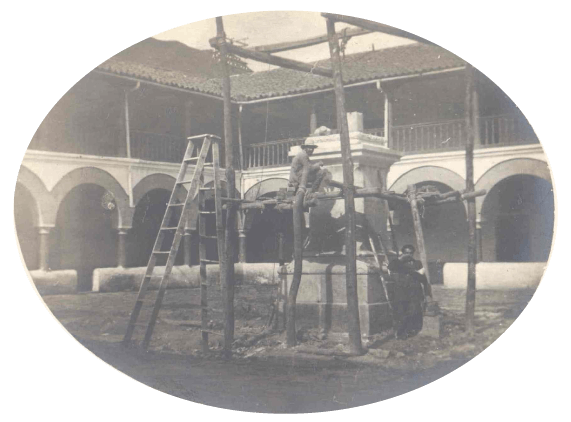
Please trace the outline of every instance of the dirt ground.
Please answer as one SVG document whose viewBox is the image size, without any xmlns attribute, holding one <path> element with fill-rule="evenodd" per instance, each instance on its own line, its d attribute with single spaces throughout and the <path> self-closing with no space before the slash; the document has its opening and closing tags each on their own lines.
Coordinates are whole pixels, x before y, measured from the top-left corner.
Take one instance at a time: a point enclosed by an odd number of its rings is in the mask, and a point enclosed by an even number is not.
<svg viewBox="0 0 571 422">
<path fill-rule="evenodd" d="M 372 403 L 399 395 L 427 384 L 447 374 L 468 361 L 488 346 L 504 332 L 527 305 L 535 291 L 529 290 L 501 291 L 479 291 L 477 296 L 476 333 L 469 337 L 463 331 L 464 291 L 434 287 L 434 296 L 442 311 L 442 334 L 440 339 L 419 335 L 406 341 L 393 339 L 388 333 L 374 336 L 367 344 L 368 353 L 358 357 L 344 356 L 344 344 L 331 340 L 319 340 L 316 330 L 300 328 L 300 346 L 287 350 L 283 333 L 275 333 L 253 341 L 265 328 L 277 290 L 275 286 L 237 286 L 235 307 L 236 321 L 236 340 L 233 357 L 227 361 L 220 356 L 221 337 L 210 335 L 212 353 L 206 356 L 201 351 L 201 335 L 197 324 L 200 319 L 200 289 L 169 290 L 165 296 L 149 352 L 124 348 L 120 345 L 137 292 L 106 293 L 48 296 L 44 298 L 51 311 L 74 337 L 100 358 L 137 380 L 163 392 L 185 399 L 209 405 L 237 410 L 274 413 L 313 412 L 341 409 Z M 213 309 L 209 315 L 213 331 L 221 329 L 222 311 L 219 291 L 210 288 L 209 299 Z"/>
</svg>

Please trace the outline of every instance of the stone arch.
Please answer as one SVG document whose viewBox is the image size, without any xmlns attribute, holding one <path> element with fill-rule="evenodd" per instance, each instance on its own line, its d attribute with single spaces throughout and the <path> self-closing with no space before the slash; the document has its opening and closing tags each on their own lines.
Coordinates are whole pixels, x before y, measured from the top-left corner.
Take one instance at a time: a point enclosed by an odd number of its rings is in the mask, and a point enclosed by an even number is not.
<svg viewBox="0 0 571 422">
<path fill-rule="evenodd" d="M 155 173 L 147 176 L 140 180 L 137 184 L 133 189 L 133 202 L 135 207 L 143 197 L 149 192 L 154 189 L 163 189 L 172 192 L 176 179 L 168 174 L 160 173 Z M 186 196 L 187 189 L 183 186 L 184 195 Z"/>
<path fill-rule="evenodd" d="M 279 233 L 285 234 L 284 245 L 284 252 L 285 260 L 289 261 L 293 253 L 293 233 L 291 229 L 293 225 L 292 214 L 287 212 L 283 213 L 272 209 L 268 209 L 262 212 L 258 210 L 250 210 L 245 213 L 244 224 L 244 228 L 248 234 L 247 250 L 248 262 L 277 262 L 278 258 L 278 239 Z M 255 200 L 264 196 L 269 197 L 275 195 L 281 188 L 287 188 L 288 180 L 283 178 L 269 178 L 258 183 L 251 187 L 244 195 L 244 199 L 251 200 Z"/>
<path fill-rule="evenodd" d="M 56 211 L 65 197 L 74 187 L 84 184 L 94 184 L 102 187 L 113 194 L 117 207 L 118 227 L 130 226 L 132 218 L 132 210 L 129 205 L 129 199 L 127 194 L 119 183 L 112 175 L 105 171 L 94 167 L 83 167 L 74 170 L 66 174 L 57 184 L 52 191 L 52 195 L 56 205 Z"/>
<path fill-rule="evenodd" d="M 186 228 L 192 230 L 198 230 L 198 225 L 197 221 L 198 217 L 198 205 L 197 194 L 189 205 L 188 209 L 188 218 L 186 224 Z M 222 192 L 222 196 L 226 196 L 226 189 L 227 185 L 225 180 L 221 180 Z M 204 183 L 204 187 L 212 187 L 214 184 L 214 180 L 212 180 Z M 236 189 L 234 189 L 234 198 L 241 198 L 240 192 Z M 213 193 L 208 193 L 205 195 L 213 195 Z"/>
<path fill-rule="evenodd" d="M 415 168 L 400 176 L 392 185 L 389 190 L 401 193 L 405 191 L 408 185 L 431 181 L 438 182 L 448 186 L 454 190 L 460 190 L 465 189 L 465 180 L 454 171 L 442 167 L 434 166 L 425 166 L 421 167 Z"/>
<path fill-rule="evenodd" d="M 278 192 L 280 188 L 287 188 L 288 180 L 283 178 L 269 178 L 258 183 L 252 186 L 244 195 L 244 199 L 250 200 L 254 200 L 261 196 L 271 192 Z"/>
<path fill-rule="evenodd" d="M 524 175 L 528 175 L 537 177 L 549 182 L 553 185 L 550 172 L 548 165 L 545 161 L 528 158 L 515 158 L 498 163 L 486 171 L 478 180 L 475 185 L 476 190 L 484 189 L 489 193 L 494 186 L 501 181 L 511 176 Z M 482 208 L 487 195 L 476 198 L 476 210 L 478 218 L 481 218 Z"/>
<path fill-rule="evenodd" d="M 283 178 L 270 178 L 257 183 L 247 190 L 244 196 L 244 199 L 249 200 L 254 200 L 266 194 L 274 192 L 278 192 L 280 188 L 287 188 L 288 184 L 288 180 Z M 257 214 L 257 210 L 251 210 L 245 213 L 243 225 L 245 230 L 250 230 Z"/>
<path fill-rule="evenodd" d="M 52 195 L 48 191 L 44 184 L 38 176 L 26 167 L 21 166 L 18 175 L 17 182 L 29 192 L 34 200 L 35 204 L 34 212 L 34 225 L 39 227 L 42 226 L 51 226 L 55 225 L 55 218 L 57 211 L 57 206 Z"/>
</svg>

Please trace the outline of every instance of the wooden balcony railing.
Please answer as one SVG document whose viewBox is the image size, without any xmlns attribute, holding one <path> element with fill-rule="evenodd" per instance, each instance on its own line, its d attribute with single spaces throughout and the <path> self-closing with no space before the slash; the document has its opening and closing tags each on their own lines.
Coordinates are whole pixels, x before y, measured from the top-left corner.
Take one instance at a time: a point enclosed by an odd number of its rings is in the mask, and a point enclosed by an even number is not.
<svg viewBox="0 0 571 422">
<path fill-rule="evenodd" d="M 92 132 L 87 132 L 79 130 L 70 130 L 51 133 L 44 131 L 36 135 L 30 144 L 29 149 L 78 154 L 92 155 L 110 157 L 127 157 L 125 133 L 123 129 L 111 128 Z M 153 161 L 178 163 L 182 161 L 187 142 L 183 137 L 179 137 L 135 130 L 130 130 L 131 158 Z"/>
<path fill-rule="evenodd" d="M 131 154 L 131 158 L 153 161 L 181 163 L 183 158 L 187 143 L 185 139 L 182 137 L 132 130 L 130 132 Z"/>
<path fill-rule="evenodd" d="M 392 128 L 391 148 L 406 154 L 415 154 L 464 149 L 466 144 L 467 134 L 464 119 L 426 123 L 398 126 Z M 480 143 L 476 148 L 489 147 L 496 147 L 529 144 L 539 142 L 530 125 L 524 120 L 511 115 L 479 117 L 480 133 Z M 280 166 L 290 165 L 292 157 L 287 156 L 291 147 L 302 144 L 305 138 L 291 138 L 283 140 L 248 145 L 245 150 L 245 169 L 252 168 Z M 384 128 L 365 129 L 366 133 L 384 137 Z"/>
<path fill-rule="evenodd" d="M 391 148 L 404 153 L 423 153 L 439 151 L 457 150 L 465 147 L 467 138 L 465 119 L 458 120 L 401 126 L 394 127 L 392 131 Z M 529 144 L 539 142 L 530 125 L 524 120 L 511 115 L 479 117 L 480 137 L 480 144 L 475 147 L 496 147 Z"/>
<path fill-rule="evenodd" d="M 304 142 L 305 138 L 291 138 L 283 140 L 248 145 L 245 152 L 244 165 L 245 168 L 269 167 L 278 166 L 286 166 L 290 164 L 293 158 L 288 156 L 290 148 L 296 146 L 300 145 Z"/>
<path fill-rule="evenodd" d="M 460 119 L 443 122 L 427 123 L 393 127 L 392 132 L 392 136 L 389 147 L 400 152 L 411 153 L 433 152 L 439 150 L 451 150 L 458 149 L 466 144 L 465 121 Z"/>
</svg>

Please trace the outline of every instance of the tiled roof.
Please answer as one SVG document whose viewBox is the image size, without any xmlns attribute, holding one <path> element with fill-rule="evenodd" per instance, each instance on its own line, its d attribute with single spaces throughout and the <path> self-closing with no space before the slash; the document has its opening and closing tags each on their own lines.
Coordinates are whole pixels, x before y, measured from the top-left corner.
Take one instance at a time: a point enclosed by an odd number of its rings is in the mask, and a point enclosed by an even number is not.
<svg viewBox="0 0 571 422">
<path fill-rule="evenodd" d="M 143 64 L 119 60 L 112 58 L 97 67 L 98 70 L 105 71 L 124 76 L 128 76 L 161 84 L 190 90 L 190 91 L 210 94 L 218 96 L 222 96 L 222 83 L 220 79 L 214 79 L 201 76 L 190 75 L 181 71 L 162 69 Z"/>
<path fill-rule="evenodd" d="M 411 44 L 409 45 L 349 55 L 344 58 L 342 71 L 344 83 L 351 83 L 397 76 L 401 76 L 462 66 L 466 63 L 445 49 L 424 44 Z M 246 75 L 237 75 L 232 77 L 232 95 L 241 100 L 247 100 L 313 91 L 334 86 L 331 79 L 294 70 L 280 68 L 272 71 L 254 73 Z M 329 59 L 316 64 L 327 68 L 331 67 Z"/>
<path fill-rule="evenodd" d="M 464 66 L 465 62 L 448 51 L 436 46 L 417 43 L 380 50 L 347 55 L 343 61 L 343 78 L 345 84 L 370 80 L 409 75 Z M 231 79 L 232 83 L 232 96 L 234 100 L 245 101 L 313 91 L 332 87 L 332 79 L 294 70 L 280 68 L 270 71 L 233 75 Z M 99 69 L 149 80 L 162 84 L 188 89 L 192 91 L 221 96 L 222 80 L 189 75 L 185 72 L 168 70 L 111 59 L 99 67 Z M 323 60 L 317 64 L 323 67 L 330 67 L 330 60 Z"/>
</svg>

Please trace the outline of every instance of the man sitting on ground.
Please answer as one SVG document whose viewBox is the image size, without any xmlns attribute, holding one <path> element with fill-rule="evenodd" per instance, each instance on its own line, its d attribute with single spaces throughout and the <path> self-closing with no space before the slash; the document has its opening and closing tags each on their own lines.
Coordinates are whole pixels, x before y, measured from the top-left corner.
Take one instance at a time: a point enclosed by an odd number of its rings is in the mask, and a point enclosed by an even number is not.
<svg viewBox="0 0 571 422">
<path fill-rule="evenodd" d="M 414 254 L 415 248 L 411 245 L 405 245 L 402 249 L 402 254 L 399 258 L 392 261 L 389 265 L 389 271 L 394 274 L 396 280 L 394 300 L 394 323 L 395 337 L 398 339 L 406 339 L 415 335 L 421 331 L 423 324 L 423 315 L 426 298 L 432 298 L 432 291 L 424 273 L 424 269 L 420 261 L 414 259 Z"/>
</svg>

